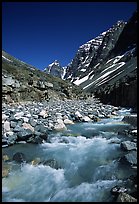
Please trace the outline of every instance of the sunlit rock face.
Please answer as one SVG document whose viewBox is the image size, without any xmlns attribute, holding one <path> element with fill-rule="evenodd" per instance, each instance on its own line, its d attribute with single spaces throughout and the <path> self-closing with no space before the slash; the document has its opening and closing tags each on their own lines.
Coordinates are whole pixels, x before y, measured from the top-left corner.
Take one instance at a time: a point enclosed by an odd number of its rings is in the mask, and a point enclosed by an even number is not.
<svg viewBox="0 0 139 204">
<path fill-rule="evenodd" d="M 85 91 L 93 93 L 98 97 L 105 103 L 112 103 L 115 105 L 128 106 L 132 107 L 136 109 L 137 93 L 137 30 L 137 13 L 135 12 L 128 22 L 119 21 L 107 31 L 103 32 L 97 37 L 80 46 L 74 58 L 71 62 L 66 69 L 65 79 L 69 80 L 75 84 L 81 86 Z"/>
<path fill-rule="evenodd" d="M 62 78 L 63 72 L 64 72 L 63 68 L 60 64 L 58 60 L 55 60 L 54 62 L 48 65 L 49 66 L 45 68 L 44 71 L 45 72 L 48 74 L 50 74 L 54 76 Z"/>
</svg>

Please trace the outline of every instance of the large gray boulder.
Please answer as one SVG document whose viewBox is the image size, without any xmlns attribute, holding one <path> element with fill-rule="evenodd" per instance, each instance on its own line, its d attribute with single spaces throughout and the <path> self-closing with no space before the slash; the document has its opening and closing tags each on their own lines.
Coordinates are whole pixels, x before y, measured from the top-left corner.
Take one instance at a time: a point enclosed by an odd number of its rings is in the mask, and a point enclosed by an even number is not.
<svg viewBox="0 0 139 204">
<path fill-rule="evenodd" d="M 120 162 L 123 163 L 127 163 L 133 166 L 136 165 L 137 165 L 137 152 L 135 151 L 131 151 L 131 152 L 127 154 L 122 157 L 121 156 Z"/>
<path fill-rule="evenodd" d="M 123 122 L 128 123 L 135 127 L 137 127 L 137 115 L 126 115 L 128 116 L 124 116 L 124 118 L 122 120 Z"/>
<path fill-rule="evenodd" d="M 125 141 L 121 143 L 121 148 L 124 150 L 128 151 L 132 150 L 136 150 L 137 148 L 137 146 L 135 142 Z"/>
</svg>

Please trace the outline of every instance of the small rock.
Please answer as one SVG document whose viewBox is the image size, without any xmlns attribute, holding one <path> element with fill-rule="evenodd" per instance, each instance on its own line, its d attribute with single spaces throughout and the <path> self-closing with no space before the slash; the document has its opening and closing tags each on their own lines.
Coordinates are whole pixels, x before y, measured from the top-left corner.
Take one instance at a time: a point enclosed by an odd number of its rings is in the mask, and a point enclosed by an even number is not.
<svg viewBox="0 0 139 204">
<path fill-rule="evenodd" d="M 10 124 L 11 128 L 15 128 L 17 124 L 17 122 L 11 121 Z"/>
<path fill-rule="evenodd" d="M 19 125 L 17 124 L 15 128 L 13 130 L 14 132 L 18 132 L 23 131 L 23 128 Z"/>
<path fill-rule="evenodd" d="M 11 122 L 8 121 L 4 122 L 4 130 L 5 132 L 9 132 L 10 130 L 10 123 Z"/>
<path fill-rule="evenodd" d="M 63 130 L 67 130 L 66 126 L 65 125 L 61 119 L 58 119 L 62 121 L 61 123 L 58 123 L 54 125 L 54 130 L 59 131 Z"/>
<path fill-rule="evenodd" d="M 82 119 L 83 122 L 90 122 L 91 120 L 88 116 L 84 116 Z"/>
<path fill-rule="evenodd" d="M 47 126 L 46 128 L 43 124 L 39 124 L 35 126 L 34 129 L 36 131 L 41 133 L 45 133 L 45 135 L 48 131 Z"/>
<path fill-rule="evenodd" d="M 76 111 L 75 114 L 76 117 L 81 118 L 83 117 L 79 111 Z"/>
<path fill-rule="evenodd" d="M 73 121 L 68 119 L 64 119 L 64 124 L 74 124 L 74 122 Z"/>
<path fill-rule="evenodd" d="M 50 167 L 55 169 L 59 169 L 60 167 L 58 163 L 55 159 L 50 159 L 48 160 L 43 162 L 43 165 L 51 166 Z"/>
<path fill-rule="evenodd" d="M 24 112 L 19 112 L 14 115 L 15 119 L 18 119 L 22 117 L 23 115 L 24 117 Z"/>
<path fill-rule="evenodd" d="M 22 117 L 25 123 L 28 123 L 29 119 L 30 118 L 24 117 Z"/>
<path fill-rule="evenodd" d="M 33 127 L 35 127 L 37 123 L 37 120 L 33 120 L 31 117 L 29 120 L 30 125 Z"/>
<path fill-rule="evenodd" d="M 25 140 L 29 138 L 31 135 L 32 137 L 33 132 L 29 129 L 23 129 L 23 131 L 17 133 L 17 135 L 20 141 L 21 140 Z"/>
<path fill-rule="evenodd" d="M 130 133 L 131 135 L 136 136 L 137 136 L 137 130 L 135 129 L 134 131 L 133 129 Z"/>
<path fill-rule="evenodd" d="M 3 113 L 2 114 L 2 119 L 3 121 L 7 119 L 9 117 Z"/>
<path fill-rule="evenodd" d="M 31 164 L 35 166 L 39 164 L 41 160 L 40 158 L 35 158 L 35 159 L 31 161 Z"/>
<path fill-rule="evenodd" d="M 48 117 L 48 114 L 46 110 L 43 110 L 39 113 L 39 117 L 40 116 L 44 118 Z"/>
<path fill-rule="evenodd" d="M 23 123 L 22 125 L 24 129 L 30 129 L 33 133 L 34 131 L 34 127 L 33 127 L 29 124 L 27 123 Z"/>
<path fill-rule="evenodd" d="M 40 144 L 44 141 L 43 140 L 40 136 L 34 136 L 36 137 L 33 136 L 31 137 L 29 137 L 27 141 L 29 143 Z"/>
</svg>

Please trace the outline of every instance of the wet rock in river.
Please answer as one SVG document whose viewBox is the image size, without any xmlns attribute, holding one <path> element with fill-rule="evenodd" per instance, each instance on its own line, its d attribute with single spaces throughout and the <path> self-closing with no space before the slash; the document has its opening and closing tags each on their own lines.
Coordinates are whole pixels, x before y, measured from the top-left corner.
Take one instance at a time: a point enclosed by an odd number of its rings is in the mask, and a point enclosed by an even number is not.
<svg viewBox="0 0 139 204">
<path fill-rule="evenodd" d="M 135 150 L 137 149 L 137 146 L 135 142 L 125 141 L 121 143 L 121 148 L 126 151 Z"/>
<path fill-rule="evenodd" d="M 33 136 L 31 137 L 26 141 L 29 143 L 40 144 L 44 141 L 43 140 L 40 136 L 34 136 L 36 137 Z"/>
<path fill-rule="evenodd" d="M 17 162 L 17 163 L 21 163 L 26 161 L 25 155 L 21 152 L 18 152 L 13 155 L 13 160 Z"/>
<path fill-rule="evenodd" d="M 24 140 L 22 141 L 26 140 L 25 141 L 31 137 L 33 133 L 30 129 L 23 129 L 23 130 L 17 133 L 18 139 L 19 140 Z"/>
<path fill-rule="evenodd" d="M 42 161 L 43 165 L 50 166 L 52 168 L 57 169 L 61 168 L 57 161 L 54 159 L 51 159 L 47 160 L 43 162 Z"/>
<path fill-rule="evenodd" d="M 35 166 L 39 164 L 40 164 L 41 160 L 38 156 L 36 159 L 35 157 L 35 159 L 31 161 L 31 164 Z"/>
<path fill-rule="evenodd" d="M 74 124 L 74 122 L 73 121 L 68 119 L 64 119 L 64 124 Z"/>
<path fill-rule="evenodd" d="M 137 127 L 137 115 L 127 115 L 129 116 L 124 116 L 123 120 L 121 121 L 131 124 L 133 127 Z"/>
<path fill-rule="evenodd" d="M 121 156 L 120 162 L 123 163 L 127 163 L 131 165 L 137 165 L 137 152 L 135 151 L 131 151 L 131 152 L 127 154 L 122 157 Z"/>
</svg>

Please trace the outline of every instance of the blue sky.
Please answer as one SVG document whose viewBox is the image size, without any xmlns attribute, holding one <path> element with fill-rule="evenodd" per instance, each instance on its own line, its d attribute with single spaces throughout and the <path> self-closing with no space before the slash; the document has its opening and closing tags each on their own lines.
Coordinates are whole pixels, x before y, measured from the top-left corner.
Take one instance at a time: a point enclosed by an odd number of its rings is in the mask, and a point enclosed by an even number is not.
<svg viewBox="0 0 139 204">
<path fill-rule="evenodd" d="M 73 58 L 78 50 L 79 46 L 94 38 L 104 31 L 108 29 L 119 20 L 127 21 L 131 17 L 133 13 L 137 8 L 137 2 L 3 2 L 2 7 L 2 49 L 15 57 L 40 69 L 44 69 L 46 67 L 56 59 L 60 62 L 62 66 L 66 66 Z"/>
</svg>

